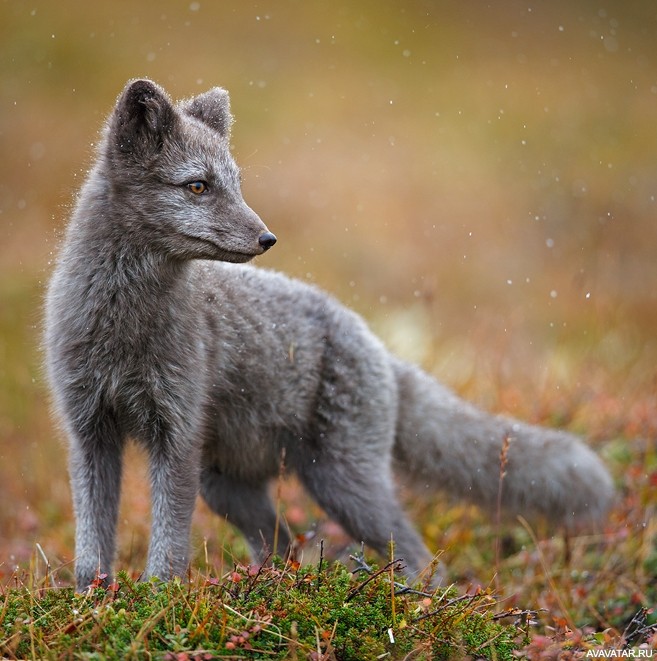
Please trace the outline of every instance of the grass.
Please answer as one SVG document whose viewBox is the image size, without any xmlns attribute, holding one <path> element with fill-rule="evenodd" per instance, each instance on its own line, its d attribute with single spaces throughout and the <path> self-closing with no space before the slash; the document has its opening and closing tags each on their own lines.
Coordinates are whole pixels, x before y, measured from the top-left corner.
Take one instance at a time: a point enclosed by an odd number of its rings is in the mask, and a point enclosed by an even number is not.
<svg viewBox="0 0 657 661">
<path fill-rule="evenodd" d="M 512 652 L 528 642 L 532 612 L 513 608 L 497 613 L 495 600 L 486 590 L 460 597 L 454 588 L 422 594 L 391 587 L 388 566 L 363 578 L 336 564 L 327 570 L 308 566 L 262 568 L 239 566 L 220 578 L 196 575 L 189 583 L 135 583 L 124 573 L 107 588 L 97 586 L 84 595 L 75 595 L 70 588 L 58 589 L 30 586 L 6 589 L 0 619 L 0 651 L 9 658 L 143 658 L 150 655 L 179 659 L 228 657 L 253 658 L 369 659 L 380 658 L 463 658 L 473 654 L 486 659 L 512 659 Z"/>
<path fill-rule="evenodd" d="M 339 563 L 327 564 L 321 556 L 317 565 L 284 564 L 276 558 L 270 567 L 237 564 L 222 574 L 192 571 L 186 580 L 137 582 L 124 571 L 111 583 L 101 575 L 85 594 L 76 594 L 72 588 L 59 587 L 51 569 L 37 581 L 34 572 L 17 571 L 0 592 L 0 651 L 6 659 L 132 659 L 157 658 L 180 661 L 222 658 L 345 660 L 389 659 L 516 659 L 579 658 L 590 650 L 621 649 L 654 649 L 657 628 L 651 610 L 633 603 L 633 614 L 622 631 L 610 626 L 597 630 L 590 627 L 578 628 L 566 611 L 564 617 L 552 617 L 553 625 L 540 634 L 539 609 L 521 608 L 495 596 L 491 589 L 474 588 L 463 594 L 454 586 L 428 591 L 426 585 L 410 589 L 396 579 L 401 563 L 393 560 L 377 570 L 360 555 L 352 557 L 351 571 Z M 592 581 L 572 575 L 571 587 Z M 565 587 L 561 581 L 558 588 L 553 577 L 550 588 L 556 594 Z M 48 561 L 40 548 L 41 561 Z"/>
<path fill-rule="evenodd" d="M 5 590 L 0 615 L 0 653 L 9 658 L 100 658 L 117 659 L 162 658 L 175 660 L 225 658 L 319 659 L 431 658 L 450 659 L 473 655 L 488 659 L 512 659 L 512 651 L 528 641 L 530 612 L 494 613 L 495 600 L 485 591 L 461 597 L 453 587 L 430 594 L 409 591 L 389 581 L 395 562 L 377 571 L 360 561 L 361 573 L 354 574 L 337 564 L 329 568 L 274 565 L 266 568 L 239 565 L 221 577 L 196 574 L 188 581 L 134 583 L 124 572 L 107 588 L 96 585 L 86 595 L 74 594 L 72 589 L 29 585 Z"/>
</svg>

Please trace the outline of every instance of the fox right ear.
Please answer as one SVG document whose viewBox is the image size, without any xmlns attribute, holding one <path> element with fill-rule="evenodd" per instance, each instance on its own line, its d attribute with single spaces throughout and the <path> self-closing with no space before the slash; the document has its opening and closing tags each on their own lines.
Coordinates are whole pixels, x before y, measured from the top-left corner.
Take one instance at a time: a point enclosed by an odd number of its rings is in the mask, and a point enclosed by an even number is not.
<svg viewBox="0 0 657 661">
<path fill-rule="evenodd" d="M 184 109 L 187 114 L 203 122 L 224 137 L 230 136 L 230 129 L 233 122 L 233 117 L 230 111 L 230 104 L 228 92 L 222 88 L 216 87 L 207 92 L 197 96 L 185 103 Z"/>
<path fill-rule="evenodd" d="M 162 88 L 149 80 L 133 80 L 127 84 L 117 102 L 111 122 L 111 138 L 117 149 L 121 152 L 143 158 L 155 156 L 161 149 L 166 138 L 173 130 L 178 119 L 174 107 Z"/>
</svg>

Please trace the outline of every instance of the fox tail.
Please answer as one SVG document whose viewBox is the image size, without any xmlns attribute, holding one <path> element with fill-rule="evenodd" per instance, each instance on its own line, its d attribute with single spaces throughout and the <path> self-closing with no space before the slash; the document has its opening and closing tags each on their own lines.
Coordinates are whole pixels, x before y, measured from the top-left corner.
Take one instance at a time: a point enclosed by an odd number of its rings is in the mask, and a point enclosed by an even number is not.
<svg viewBox="0 0 657 661">
<path fill-rule="evenodd" d="M 611 505 L 614 495 L 613 481 L 601 459 L 578 438 L 568 433 L 530 425 L 513 419 L 488 414 L 467 403 L 416 367 L 399 361 L 395 365 L 399 390 L 399 408 L 394 455 L 400 470 L 417 490 L 442 490 L 492 511 L 496 508 L 500 497 L 503 509 L 511 515 L 541 516 L 572 529 L 593 525 L 601 521 Z M 504 453 L 505 473 L 501 478 L 501 467 Z"/>
</svg>

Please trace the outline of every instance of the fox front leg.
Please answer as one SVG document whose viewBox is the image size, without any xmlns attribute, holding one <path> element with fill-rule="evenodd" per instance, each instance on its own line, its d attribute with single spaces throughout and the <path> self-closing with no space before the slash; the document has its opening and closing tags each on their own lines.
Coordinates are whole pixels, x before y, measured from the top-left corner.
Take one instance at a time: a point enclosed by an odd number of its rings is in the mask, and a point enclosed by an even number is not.
<svg viewBox="0 0 657 661">
<path fill-rule="evenodd" d="M 75 572 L 77 589 L 81 592 L 86 590 L 99 575 L 110 574 L 115 553 L 117 520 L 120 496 L 122 465 L 123 445 L 117 434 L 111 433 L 91 438 L 80 435 L 72 435 L 70 452 L 70 470 L 71 484 L 76 523 L 76 545 Z"/>
<path fill-rule="evenodd" d="M 189 563 L 189 554 L 191 521 L 196 497 L 199 491 L 200 471 L 200 452 L 190 444 L 189 447 L 173 447 L 173 443 L 165 443 L 150 452 L 150 468 L 152 511 L 152 523 L 150 543 L 145 577 L 157 577 L 163 580 L 167 580 L 174 576 L 185 576 Z"/>
</svg>

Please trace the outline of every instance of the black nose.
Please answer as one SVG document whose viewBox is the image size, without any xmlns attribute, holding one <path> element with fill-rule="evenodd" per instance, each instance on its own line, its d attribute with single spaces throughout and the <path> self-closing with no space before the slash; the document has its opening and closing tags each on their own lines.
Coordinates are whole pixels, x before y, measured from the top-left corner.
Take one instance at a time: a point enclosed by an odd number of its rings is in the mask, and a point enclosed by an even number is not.
<svg viewBox="0 0 657 661">
<path fill-rule="evenodd" d="M 277 239 L 273 233 L 269 232 L 265 232 L 261 235 L 260 235 L 258 240 L 260 245 L 264 250 L 268 250 L 270 248 L 276 243 Z"/>
</svg>

